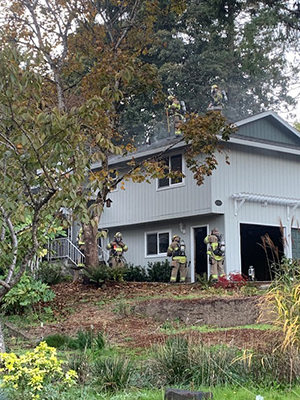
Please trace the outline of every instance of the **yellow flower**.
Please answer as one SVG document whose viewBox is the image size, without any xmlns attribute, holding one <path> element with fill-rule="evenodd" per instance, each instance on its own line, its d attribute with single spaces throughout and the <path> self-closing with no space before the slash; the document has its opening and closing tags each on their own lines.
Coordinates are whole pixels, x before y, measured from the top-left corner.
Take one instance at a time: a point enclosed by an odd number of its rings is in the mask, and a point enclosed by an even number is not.
<svg viewBox="0 0 300 400">
<path fill-rule="evenodd" d="M 4 368 L 0 370 L 4 373 L 1 386 L 10 387 L 16 390 L 22 390 L 23 392 L 29 393 L 32 399 L 36 400 L 40 398 L 39 392 L 42 390 L 46 381 L 52 380 L 59 381 L 69 386 L 74 383 L 77 376 L 76 372 L 71 370 L 64 374 L 61 367 L 63 362 L 57 359 L 56 354 L 56 349 L 47 345 L 46 342 L 42 342 L 31 352 L 27 352 L 19 357 L 13 353 L 4 353 L 0 355 L 0 358 L 4 364 Z"/>
</svg>

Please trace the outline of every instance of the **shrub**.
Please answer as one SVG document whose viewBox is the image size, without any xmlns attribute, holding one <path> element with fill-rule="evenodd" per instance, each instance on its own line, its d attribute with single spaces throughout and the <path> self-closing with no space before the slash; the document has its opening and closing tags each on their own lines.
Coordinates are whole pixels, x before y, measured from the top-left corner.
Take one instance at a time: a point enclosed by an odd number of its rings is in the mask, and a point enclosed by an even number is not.
<svg viewBox="0 0 300 400">
<path fill-rule="evenodd" d="M 95 361 L 93 371 L 94 375 L 96 378 L 96 382 L 102 389 L 114 392 L 118 390 L 124 389 L 129 386 L 130 381 L 135 371 L 133 364 L 126 358 L 117 356 L 113 356 L 115 357 L 109 358 L 99 359 Z"/>
<path fill-rule="evenodd" d="M 170 280 L 171 272 L 172 268 L 168 259 L 163 262 L 153 262 L 155 263 L 148 262 L 147 272 L 149 279 L 150 282 L 169 282 Z"/>
<path fill-rule="evenodd" d="M 97 332 L 97 334 L 93 339 L 93 345 L 96 350 L 103 350 L 105 348 L 106 344 L 105 337 L 103 332 Z"/>
<path fill-rule="evenodd" d="M 36 279 L 40 281 L 49 285 L 54 285 L 61 282 L 65 280 L 63 273 L 62 265 L 59 263 L 52 263 L 45 261 L 44 261 L 40 263 L 35 275 Z"/>
<path fill-rule="evenodd" d="M 195 386 L 205 386 L 209 387 L 219 385 L 231 384 L 238 385 L 247 385 L 255 387 L 286 386 L 290 384 L 296 383 L 300 373 L 299 355 L 292 354 L 287 352 L 273 352 L 270 354 L 262 354 L 247 351 L 243 353 L 238 349 L 233 347 L 214 346 L 206 347 L 204 345 L 192 346 L 186 338 L 174 337 L 168 340 L 165 344 L 158 346 L 154 354 L 154 360 L 151 368 L 151 372 L 147 371 L 148 375 L 152 377 L 153 383 L 158 382 L 162 385 L 187 384 L 192 381 Z"/>
<path fill-rule="evenodd" d="M 266 308 L 272 311 L 271 316 L 273 323 L 279 327 L 283 333 L 283 338 L 280 346 L 282 350 L 287 350 L 294 347 L 296 353 L 300 345 L 300 272 L 300 268 L 298 260 L 292 260 L 283 258 L 281 263 L 275 269 L 275 277 L 263 301 Z"/>
<path fill-rule="evenodd" d="M 191 352 L 191 369 L 192 379 L 196 385 L 206 385 L 211 386 L 228 384 L 232 384 L 237 382 L 241 383 L 245 381 L 245 375 L 248 377 L 249 372 L 244 370 L 244 367 L 241 362 L 239 365 L 233 364 L 233 361 L 239 353 L 238 349 L 232 347 L 230 348 L 219 346 L 206 347 L 202 345 L 200 345 Z"/>
<path fill-rule="evenodd" d="M 101 286 L 104 282 L 109 280 L 116 281 L 122 281 L 124 280 L 124 276 L 126 273 L 126 267 L 122 268 L 112 268 L 108 266 L 105 264 L 100 264 L 102 265 L 91 267 L 89 267 L 83 270 L 84 276 L 86 277 L 87 283 L 94 283 Z"/>
<path fill-rule="evenodd" d="M 64 386 L 74 384 L 77 376 L 75 371 L 71 370 L 64 373 L 62 369 L 62 361 L 57 360 L 56 349 L 49 347 L 45 342 L 41 342 L 32 352 L 27 352 L 19 357 L 13 353 L 2 353 L 0 356 L 1 360 L 4 365 L 0 370 L 3 374 L 2 386 L 12 390 L 15 399 L 16 398 L 27 400 L 30 398 L 35 399 L 39 399 L 42 391 L 45 385 L 53 381 Z"/>
<path fill-rule="evenodd" d="M 147 271 L 143 266 L 134 266 L 133 264 L 129 264 L 124 267 L 120 268 L 112 268 L 106 265 L 97 266 L 88 268 L 83 271 L 85 276 L 88 283 L 92 282 L 101 285 L 108 280 L 121 282 L 125 280 L 127 281 L 144 282 L 169 282 L 171 273 L 171 269 L 170 262 L 167 260 L 163 262 L 148 263 Z"/>
<path fill-rule="evenodd" d="M 1 390 L 0 391 L 0 400 L 8 400 L 9 399 L 7 393 L 6 395 L 6 391 L 5 393 L 3 389 Z"/>
<path fill-rule="evenodd" d="M 70 354 L 70 357 L 67 363 L 68 368 L 74 370 L 77 374 L 78 379 L 78 383 L 83 384 L 87 383 L 90 377 L 92 369 L 92 366 L 90 360 L 90 356 L 91 355 L 86 352 L 81 352 L 83 353 Z"/>
<path fill-rule="evenodd" d="M 104 334 L 103 332 L 99 332 L 95 333 L 93 329 L 89 329 L 87 330 L 79 330 L 77 333 L 76 338 L 70 340 L 68 344 L 69 348 L 75 349 L 82 350 L 92 349 L 97 351 L 102 350 L 105 346 L 105 341 Z"/>
<path fill-rule="evenodd" d="M 162 385 L 184 384 L 188 382 L 191 377 L 190 359 L 189 345 L 187 339 L 178 336 L 168 338 L 165 344 L 157 346 L 154 355 L 154 364 L 153 368 L 155 371 L 155 379 L 158 379 Z"/>
<path fill-rule="evenodd" d="M 144 267 L 140 266 L 135 266 L 131 264 L 128 264 L 125 269 L 125 273 L 124 278 L 126 281 L 141 282 L 145 282 L 149 280 L 147 273 Z"/>
<path fill-rule="evenodd" d="M 242 354 L 232 361 L 231 365 L 235 368 L 234 370 L 238 377 L 240 382 L 245 382 L 257 387 L 277 387 L 279 386 L 284 387 L 299 383 L 300 363 L 299 354 L 293 351 L 276 351 L 266 354 L 262 354 L 247 350 L 244 350 Z"/>
<path fill-rule="evenodd" d="M 124 318 L 124 317 L 128 317 L 132 312 L 132 306 L 125 301 L 122 300 L 116 304 L 116 306 L 113 311 L 120 315 L 120 316 Z"/>
<path fill-rule="evenodd" d="M 83 331 L 84 330 L 80 330 L 77 332 L 77 336 L 76 338 L 73 342 L 76 348 L 79 349 L 83 350 L 87 349 L 91 349 L 93 340 L 93 332 L 90 328 L 89 330 Z"/>
<path fill-rule="evenodd" d="M 47 344 L 48 346 L 58 348 L 68 348 L 71 340 L 70 336 L 58 334 L 53 334 L 55 335 L 51 335 L 47 336 L 44 340 Z"/>
<path fill-rule="evenodd" d="M 279 264 L 273 263 L 271 265 L 274 278 L 272 285 L 273 288 L 279 285 L 284 285 L 290 287 L 296 282 L 300 282 L 300 264 L 298 259 L 290 259 L 283 257 Z"/>
<path fill-rule="evenodd" d="M 122 282 L 124 281 L 124 277 L 126 273 L 126 267 L 121 267 L 119 268 L 111 268 L 110 276 L 110 280 L 116 281 L 118 282 Z"/>
<path fill-rule="evenodd" d="M 49 288 L 47 284 L 41 282 L 34 279 L 26 274 L 24 274 L 21 279 L 19 283 L 10 290 L 3 298 L 2 304 L 2 308 L 5 313 L 22 314 L 27 308 L 27 310 L 31 308 L 34 309 L 36 304 L 39 302 L 47 302 L 52 300 L 55 296 L 54 292 Z"/>
<path fill-rule="evenodd" d="M 111 268 L 109 267 L 105 264 L 100 264 L 102 265 L 95 266 L 91 266 L 83 270 L 83 273 L 86 278 L 88 283 L 94 283 L 98 285 L 102 285 L 106 280 L 110 280 L 111 278 Z"/>
</svg>

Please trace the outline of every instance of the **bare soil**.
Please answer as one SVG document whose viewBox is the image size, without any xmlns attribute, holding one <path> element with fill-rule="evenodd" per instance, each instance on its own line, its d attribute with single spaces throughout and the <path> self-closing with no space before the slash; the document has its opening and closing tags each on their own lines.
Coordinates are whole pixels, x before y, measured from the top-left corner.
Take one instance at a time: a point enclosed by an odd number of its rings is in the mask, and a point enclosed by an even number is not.
<svg viewBox="0 0 300 400">
<path fill-rule="evenodd" d="M 31 336 L 37 338 L 42 338 L 55 333 L 74 335 L 77 331 L 92 328 L 96 331 L 104 331 L 110 343 L 123 347 L 137 348 L 149 348 L 152 344 L 161 343 L 173 332 L 166 328 L 176 328 L 176 335 L 186 335 L 191 340 L 199 341 L 207 345 L 224 344 L 241 348 L 251 348 L 263 350 L 273 346 L 275 335 L 273 330 L 241 329 L 234 329 L 235 326 L 253 324 L 257 321 L 259 296 L 242 296 L 238 293 L 230 296 L 222 296 L 214 297 L 204 292 L 200 285 L 196 284 L 175 285 L 160 283 L 108 283 L 100 288 L 90 285 L 84 285 L 80 283 L 62 283 L 52 287 L 56 294 L 54 301 L 49 304 L 54 312 L 55 322 L 28 329 L 27 333 Z M 201 332 L 191 328 L 196 325 L 224 326 L 228 329 L 206 332 Z M 179 327 L 183 329 L 178 332 Z"/>
</svg>

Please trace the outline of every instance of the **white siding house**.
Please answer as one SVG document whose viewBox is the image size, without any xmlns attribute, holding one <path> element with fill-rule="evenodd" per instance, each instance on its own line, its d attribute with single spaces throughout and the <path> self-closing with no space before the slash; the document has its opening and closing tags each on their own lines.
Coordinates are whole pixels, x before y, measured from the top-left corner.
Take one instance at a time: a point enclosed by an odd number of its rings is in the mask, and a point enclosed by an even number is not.
<svg viewBox="0 0 300 400">
<path fill-rule="evenodd" d="M 299 185 L 300 167 L 300 134 L 273 112 L 266 112 L 237 122 L 238 131 L 224 145 L 230 164 L 226 164 L 224 154 L 218 154 L 218 167 L 202 186 L 197 186 L 190 171 L 184 165 L 184 144 L 176 144 L 168 154 L 169 161 L 175 165 L 181 164 L 186 177 L 180 183 L 167 180 L 153 180 L 151 184 L 126 182 L 125 190 L 117 189 L 109 195 L 113 202 L 110 208 L 106 208 L 101 223 L 101 229 L 108 229 L 110 240 L 117 231 L 122 231 L 124 241 L 130 247 L 126 255 L 127 262 L 137 265 L 147 266 L 148 262 L 161 261 L 166 260 L 166 248 L 174 234 L 179 234 L 185 241 L 187 248 L 187 255 L 190 262 L 189 277 L 193 283 L 198 275 L 210 272 L 203 239 L 212 228 L 216 227 L 224 234 L 226 243 L 226 257 L 225 268 L 226 272 L 241 272 L 247 275 L 248 267 L 253 264 L 258 281 L 269 280 L 271 275 L 266 254 L 262 247 L 262 237 L 268 234 L 281 254 L 290 257 L 300 257 L 299 239 L 297 222 L 300 218 L 300 189 Z M 169 145 L 173 138 L 167 138 L 138 150 L 136 157 L 145 157 L 151 154 L 156 154 Z M 111 160 L 116 169 L 127 170 L 125 157 Z"/>
</svg>

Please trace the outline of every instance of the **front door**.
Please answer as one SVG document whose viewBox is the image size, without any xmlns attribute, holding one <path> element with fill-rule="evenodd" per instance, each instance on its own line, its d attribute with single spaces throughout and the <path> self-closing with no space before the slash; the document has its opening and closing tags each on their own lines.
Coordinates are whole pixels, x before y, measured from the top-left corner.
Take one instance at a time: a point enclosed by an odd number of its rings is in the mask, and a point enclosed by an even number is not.
<svg viewBox="0 0 300 400">
<path fill-rule="evenodd" d="M 195 278 L 197 281 L 197 275 L 201 276 L 206 275 L 207 278 L 208 276 L 207 265 L 207 257 L 206 253 L 207 249 L 207 245 L 204 243 L 204 239 L 207 235 L 207 228 L 206 226 L 204 227 L 194 228 L 194 237 L 195 253 L 194 258 L 195 256 Z"/>
</svg>

